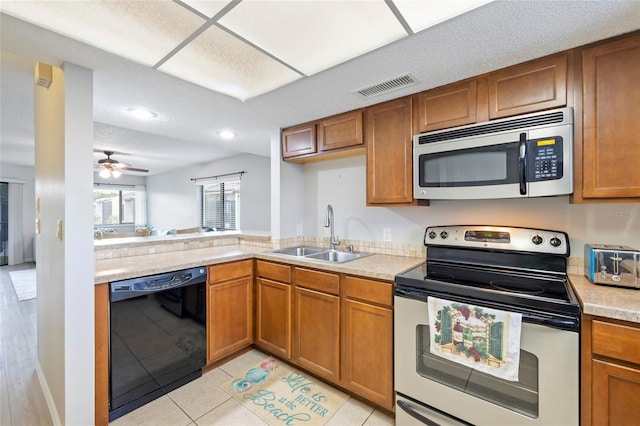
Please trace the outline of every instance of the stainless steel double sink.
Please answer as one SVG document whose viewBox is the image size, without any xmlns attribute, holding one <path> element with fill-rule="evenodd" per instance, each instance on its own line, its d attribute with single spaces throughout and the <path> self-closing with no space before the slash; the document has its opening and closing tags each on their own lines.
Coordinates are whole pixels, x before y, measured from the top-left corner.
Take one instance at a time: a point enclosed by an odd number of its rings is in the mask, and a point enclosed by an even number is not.
<svg viewBox="0 0 640 426">
<path fill-rule="evenodd" d="M 313 260 L 317 260 L 332 263 L 342 263 L 368 256 L 373 253 L 352 252 L 305 246 L 296 246 L 268 251 L 267 253 L 276 254 Z"/>
</svg>

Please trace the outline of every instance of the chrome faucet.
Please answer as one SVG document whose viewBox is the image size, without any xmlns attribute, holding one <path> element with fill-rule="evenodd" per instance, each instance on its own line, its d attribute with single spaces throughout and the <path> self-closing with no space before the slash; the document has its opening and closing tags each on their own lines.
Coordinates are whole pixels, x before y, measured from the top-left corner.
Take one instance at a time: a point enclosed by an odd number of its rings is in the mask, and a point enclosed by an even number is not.
<svg viewBox="0 0 640 426">
<path fill-rule="evenodd" d="M 341 244 L 338 238 L 334 236 L 334 216 L 333 207 L 329 204 L 327 207 L 327 214 L 325 223 L 324 227 L 330 227 L 330 242 L 329 242 L 331 250 L 335 250 L 337 246 Z"/>
</svg>

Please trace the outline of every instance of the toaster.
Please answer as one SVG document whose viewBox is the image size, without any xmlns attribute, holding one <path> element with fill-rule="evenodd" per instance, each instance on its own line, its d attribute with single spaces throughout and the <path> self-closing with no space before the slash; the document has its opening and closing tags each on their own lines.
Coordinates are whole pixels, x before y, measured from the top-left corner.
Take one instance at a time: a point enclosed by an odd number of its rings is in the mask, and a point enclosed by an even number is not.
<svg viewBox="0 0 640 426">
<path fill-rule="evenodd" d="M 585 244 L 584 253 L 584 273 L 589 280 L 596 284 L 611 285 L 638 289 L 640 286 L 640 251 L 627 246 L 598 244 Z"/>
</svg>

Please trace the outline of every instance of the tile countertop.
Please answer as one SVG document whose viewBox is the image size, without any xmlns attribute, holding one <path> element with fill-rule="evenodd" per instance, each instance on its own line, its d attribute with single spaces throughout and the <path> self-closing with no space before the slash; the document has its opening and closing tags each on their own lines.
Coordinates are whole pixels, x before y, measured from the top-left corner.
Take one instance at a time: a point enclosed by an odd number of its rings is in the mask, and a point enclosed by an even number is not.
<svg viewBox="0 0 640 426">
<path fill-rule="evenodd" d="M 269 249 L 245 245 L 227 245 L 221 246 L 116 258 L 95 260 L 95 284 L 103 283 L 179 270 L 188 268 L 254 258 L 325 270 L 338 273 L 342 273 L 383 280 L 393 281 L 396 275 L 418 265 L 425 260 L 418 258 L 375 254 L 344 263 L 331 263 L 266 253 Z"/>
<path fill-rule="evenodd" d="M 569 280 L 582 306 L 582 310 L 583 314 L 591 315 L 640 323 L 640 289 L 622 288 L 610 286 L 593 284 L 584 275 L 569 275 Z"/>
</svg>

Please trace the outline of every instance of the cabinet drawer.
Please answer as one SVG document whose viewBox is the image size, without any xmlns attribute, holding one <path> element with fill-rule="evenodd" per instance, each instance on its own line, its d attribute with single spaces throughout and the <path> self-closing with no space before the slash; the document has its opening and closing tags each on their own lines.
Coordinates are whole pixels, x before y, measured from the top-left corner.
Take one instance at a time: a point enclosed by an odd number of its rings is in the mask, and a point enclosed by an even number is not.
<svg viewBox="0 0 640 426">
<path fill-rule="evenodd" d="M 382 305 L 391 306 L 393 301 L 393 284 L 384 282 L 355 277 L 347 276 L 344 279 L 344 284 L 345 294 L 347 298 L 361 300 Z"/>
<path fill-rule="evenodd" d="M 216 265 L 212 265 L 208 267 L 207 280 L 208 284 L 212 284 L 227 281 L 238 278 L 252 275 L 252 259 L 227 263 Z"/>
<path fill-rule="evenodd" d="M 291 267 L 284 265 L 269 262 L 258 260 L 256 263 L 256 275 L 260 277 L 266 278 L 281 282 L 287 283 L 291 283 Z"/>
<path fill-rule="evenodd" d="M 636 328 L 623 325 L 615 324 L 594 320 L 592 326 L 592 337 L 593 353 L 638 364 L 640 364 L 640 328 Z"/>
<path fill-rule="evenodd" d="M 295 284 L 301 286 L 332 294 L 339 295 L 339 275 L 295 267 Z"/>
</svg>

